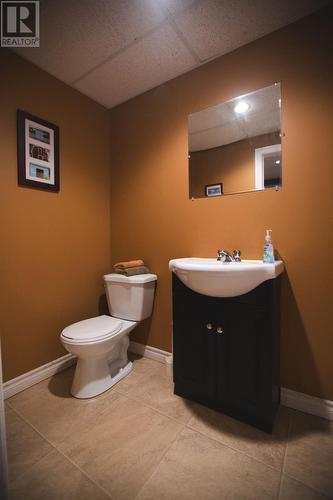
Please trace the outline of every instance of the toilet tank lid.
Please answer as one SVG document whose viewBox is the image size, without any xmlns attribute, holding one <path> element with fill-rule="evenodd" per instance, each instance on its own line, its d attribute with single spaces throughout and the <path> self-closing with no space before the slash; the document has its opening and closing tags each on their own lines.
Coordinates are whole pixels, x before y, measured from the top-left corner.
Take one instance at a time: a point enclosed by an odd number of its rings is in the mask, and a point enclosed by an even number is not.
<svg viewBox="0 0 333 500">
<path fill-rule="evenodd" d="M 149 282 L 158 280 L 157 279 L 157 275 L 153 274 L 144 274 L 136 275 L 128 277 L 121 274 L 116 273 L 112 273 L 110 274 L 104 275 L 104 281 L 109 282 L 116 282 L 134 284 L 140 284 Z"/>
</svg>

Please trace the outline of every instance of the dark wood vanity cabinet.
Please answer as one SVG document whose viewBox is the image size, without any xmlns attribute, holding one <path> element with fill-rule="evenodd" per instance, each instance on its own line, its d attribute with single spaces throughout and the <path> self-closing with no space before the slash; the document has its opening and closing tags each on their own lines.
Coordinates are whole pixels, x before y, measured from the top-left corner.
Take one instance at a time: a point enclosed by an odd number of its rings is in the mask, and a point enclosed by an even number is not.
<svg viewBox="0 0 333 500">
<path fill-rule="evenodd" d="M 227 298 L 208 297 L 195 292 L 186 287 L 173 272 L 173 346 L 175 394 L 201 403 L 271 433 L 279 401 L 279 291 L 280 279 L 268 280 L 249 293 L 237 297 Z"/>
</svg>

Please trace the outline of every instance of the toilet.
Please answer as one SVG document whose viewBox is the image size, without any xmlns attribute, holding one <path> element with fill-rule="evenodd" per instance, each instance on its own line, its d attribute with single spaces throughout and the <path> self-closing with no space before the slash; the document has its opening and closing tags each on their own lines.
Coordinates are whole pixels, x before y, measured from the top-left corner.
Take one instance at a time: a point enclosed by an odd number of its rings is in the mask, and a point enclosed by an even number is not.
<svg viewBox="0 0 333 500">
<path fill-rule="evenodd" d="M 145 274 L 128 277 L 113 273 L 104 276 L 104 281 L 110 316 L 103 315 L 74 323 L 63 330 L 60 337 L 63 345 L 67 351 L 77 357 L 77 363 L 71 390 L 71 394 L 77 398 L 91 398 L 107 390 L 131 372 L 133 364 L 128 360 L 127 353 L 129 345 L 129 335 L 139 322 L 150 316 L 152 312 L 157 275 L 151 274 Z"/>
</svg>

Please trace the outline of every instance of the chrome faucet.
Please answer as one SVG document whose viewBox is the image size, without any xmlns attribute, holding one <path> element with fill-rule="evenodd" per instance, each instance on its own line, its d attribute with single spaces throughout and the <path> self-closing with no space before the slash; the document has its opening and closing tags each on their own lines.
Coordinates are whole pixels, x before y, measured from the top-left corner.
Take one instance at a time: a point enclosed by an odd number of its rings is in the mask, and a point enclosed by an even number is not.
<svg viewBox="0 0 333 500">
<path fill-rule="evenodd" d="M 233 260 L 236 262 L 241 262 L 241 251 L 239 249 L 235 249 L 234 251 L 233 249 Z"/>
<path fill-rule="evenodd" d="M 241 251 L 237 249 L 236 251 L 235 249 L 231 255 L 227 250 L 221 249 L 217 251 L 217 259 L 218 261 L 227 262 L 241 262 L 241 256 L 240 258 L 241 252 Z"/>
</svg>

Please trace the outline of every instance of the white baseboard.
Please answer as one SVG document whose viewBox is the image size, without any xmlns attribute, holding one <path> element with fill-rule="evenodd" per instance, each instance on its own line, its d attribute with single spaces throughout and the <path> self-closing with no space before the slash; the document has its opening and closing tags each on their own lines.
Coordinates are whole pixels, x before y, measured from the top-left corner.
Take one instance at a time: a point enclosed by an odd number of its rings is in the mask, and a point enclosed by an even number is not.
<svg viewBox="0 0 333 500">
<path fill-rule="evenodd" d="M 53 361 L 4 383 L 3 386 L 4 398 L 6 399 L 50 377 L 75 363 L 76 358 L 72 354 L 68 354 Z M 322 399 L 285 388 L 281 388 L 281 404 L 288 407 L 307 413 L 328 419 L 333 421 L 333 401 Z M 150 346 L 144 345 L 137 342 L 131 341 L 128 349 L 132 352 L 154 360 L 167 365 L 171 368 L 172 360 L 172 353 Z"/>
<path fill-rule="evenodd" d="M 68 354 L 30 371 L 4 383 L 3 385 L 4 399 L 6 399 L 46 379 L 70 366 L 75 362 L 76 358 L 73 354 Z"/>
<path fill-rule="evenodd" d="M 42 366 L 28 372 L 8 381 L 3 384 L 3 389 L 4 399 L 7 399 L 24 390 L 50 377 L 74 364 L 76 360 L 75 356 L 71 354 L 67 354 Z M 166 363 L 170 364 L 171 353 L 149 346 L 144 345 L 136 342 L 130 342 L 129 350 L 133 352 L 162 363 Z"/>
<path fill-rule="evenodd" d="M 154 347 L 132 341 L 130 342 L 129 351 L 130 351 L 136 354 L 142 355 L 144 357 L 149 358 L 162 363 L 167 363 L 170 359 L 172 357 L 172 353 L 165 351 L 159 349 Z"/>
<path fill-rule="evenodd" d="M 281 388 L 281 404 L 288 407 L 307 413 L 325 418 L 329 420 L 333 420 L 333 401 L 323 399 L 298 392 L 285 388 Z"/>
<path fill-rule="evenodd" d="M 322 399 L 285 388 L 281 388 L 281 404 L 288 407 L 307 413 L 322 417 L 333 421 L 333 401 Z M 154 347 L 148 346 L 135 342 L 131 342 L 129 349 L 130 351 L 160 362 L 170 364 L 172 353 L 158 349 Z"/>
</svg>

